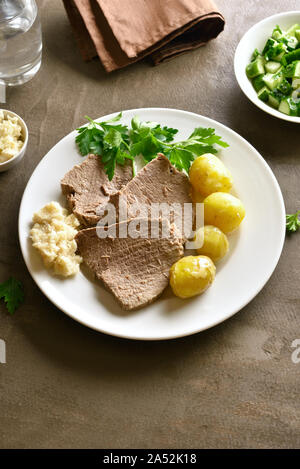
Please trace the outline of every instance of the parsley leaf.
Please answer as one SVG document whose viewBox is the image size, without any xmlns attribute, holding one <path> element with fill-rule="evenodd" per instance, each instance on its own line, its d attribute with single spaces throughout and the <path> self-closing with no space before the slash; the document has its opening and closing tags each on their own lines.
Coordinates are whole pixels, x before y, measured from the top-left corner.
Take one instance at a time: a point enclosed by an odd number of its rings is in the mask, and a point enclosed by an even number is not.
<svg viewBox="0 0 300 469">
<path fill-rule="evenodd" d="M 22 284 L 17 280 L 11 276 L 7 281 L 0 284 L 0 298 L 4 298 L 8 312 L 12 315 L 18 307 L 24 300 L 24 292 Z"/>
<path fill-rule="evenodd" d="M 134 143 L 142 137 L 149 135 L 150 133 L 156 138 L 161 141 L 169 142 L 173 140 L 175 135 L 178 133 L 178 129 L 170 128 L 166 126 L 163 127 L 159 124 L 155 122 L 140 122 L 138 116 L 135 116 L 131 122 L 132 129 L 130 132 L 130 137 L 132 142 Z"/>
<path fill-rule="evenodd" d="M 94 123 L 90 123 L 88 126 L 78 129 L 78 134 L 75 140 L 78 146 L 80 152 L 82 156 L 84 156 L 91 152 L 94 152 L 98 148 L 97 145 L 102 141 L 104 133 L 97 129 Z"/>
<path fill-rule="evenodd" d="M 184 170 L 188 173 L 190 167 L 192 162 L 196 157 L 206 153 L 218 153 L 214 146 L 216 144 L 225 148 L 229 146 L 223 139 L 215 134 L 215 130 L 211 128 L 196 128 L 188 139 L 180 142 L 173 142 L 175 134 L 179 131 L 173 128 L 163 127 L 154 122 L 141 122 L 136 116 L 131 123 L 132 128 L 129 133 L 131 142 L 130 151 L 133 156 L 141 154 L 147 163 L 157 156 L 157 153 L 162 152 L 169 158 L 171 163 L 176 166 L 178 170 Z"/>
<path fill-rule="evenodd" d="M 225 148 L 229 145 L 223 141 L 221 137 L 215 134 L 215 129 L 199 127 L 195 129 L 188 139 L 177 142 L 174 142 L 174 138 L 179 130 L 162 125 L 156 122 L 141 122 L 137 115 L 131 120 L 131 128 L 118 122 L 122 116 L 122 112 L 109 121 L 105 122 L 96 122 L 86 116 L 90 123 L 85 127 L 79 128 L 76 140 L 80 153 L 84 156 L 89 153 L 93 153 L 99 155 L 104 165 L 104 168 L 110 180 L 113 178 L 115 170 L 116 164 L 124 164 L 126 159 L 134 160 L 135 156 L 142 155 L 146 164 L 156 157 L 159 152 L 163 153 L 177 169 L 182 170 L 188 173 L 192 162 L 196 157 L 206 153 L 218 153 L 215 144 Z M 133 161 L 133 174 L 135 166 Z"/>
<path fill-rule="evenodd" d="M 220 136 L 215 135 L 215 129 L 211 128 L 206 128 L 200 127 L 195 129 L 191 135 L 188 140 L 195 140 L 204 144 L 209 145 L 217 144 L 222 147 L 226 149 L 229 145 L 225 142 L 224 142 Z"/>
<path fill-rule="evenodd" d="M 129 142 L 128 127 L 122 124 L 115 124 L 122 118 L 122 112 L 108 121 L 104 122 L 98 122 L 94 121 L 87 116 L 86 117 L 89 121 L 89 125 L 77 129 L 78 133 L 75 140 L 82 156 L 92 153 L 98 155 L 101 159 L 104 165 L 105 172 L 107 173 L 109 180 L 113 179 L 116 163 L 124 165 L 126 158 L 133 160 L 133 158 L 129 151 Z"/>
<path fill-rule="evenodd" d="M 166 155 L 174 166 L 179 169 L 183 169 L 188 173 L 192 162 L 194 158 L 194 156 L 192 152 L 188 150 L 182 148 L 182 149 L 174 147 L 169 151 L 171 152 L 166 152 Z"/>
<path fill-rule="evenodd" d="M 132 128 L 129 133 L 130 139 L 132 143 L 130 147 L 130 150 L 133 156 L 141 154 L 146 162 L 147 162 L 156 157 L 158 152 L 164 152 L 165 148 L 164 143 L 170 142 L 174 139 L 174 135 L 179 131 L 177 129 L 162 127 L 157 122 L 141 122 L 137 116 L 132 119 L 131 124 Z"/>
<path fill-rule="evenodd" d="M 300 225 L 300 221 L 298 217 L 299 213 L 300 215 L 300 210 L 293 214 L 287 214 L 286 217 L 286 229 L 288 233 L 292 233 L 297 231 L 299 229 Z"/>
</svg>

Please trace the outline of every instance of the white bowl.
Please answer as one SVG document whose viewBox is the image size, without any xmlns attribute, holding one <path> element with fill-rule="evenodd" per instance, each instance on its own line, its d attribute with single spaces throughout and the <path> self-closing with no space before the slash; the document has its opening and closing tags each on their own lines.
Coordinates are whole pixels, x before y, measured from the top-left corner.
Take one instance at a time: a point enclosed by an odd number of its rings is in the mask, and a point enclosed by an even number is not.
<svg viewBox="0 0 300 469">
<path fill-rule="evenodd" d="M 4 162 L 0 163 L 0 172 L 2 172 L 6 171 L 14 166 L 19 162 L 20 162 L 23 157 L 25 154 L 27 146 L 28 140 L 28 129 L 23 119 L 15 113 L 11 111 L 5 109 L 1 109 L 4 113 L 4 115 L 9 115 L 17 118 L 21 127 L 22 127 L 22 135 L 24 142 L 24 143 L 19 153 L 18 153 L 10 159 Z"/>
<path fill-rule="evenodd" d="M 240 87 L 246 96 L 258 107 L 269 114 L 284 120 L 296 123 L 300 123 L 300 117 L 291 116 L 284 114 L 273 108 L 259 99 L 256 92 L 246 74 L 246 67 L 251 60 L 252 54 L 256 47 L 260 52 L 263 48 L 267 40 L 271 35 L 273 30 L 277 24 L 284 30 L 286 30 L 295 23 L 300 23 L 300 11 L 288 11 L 268 17 L 256 24 L 246 32 L 240 41 L 235 52 L 234 65 L 235 74 Z"/>
</svg>

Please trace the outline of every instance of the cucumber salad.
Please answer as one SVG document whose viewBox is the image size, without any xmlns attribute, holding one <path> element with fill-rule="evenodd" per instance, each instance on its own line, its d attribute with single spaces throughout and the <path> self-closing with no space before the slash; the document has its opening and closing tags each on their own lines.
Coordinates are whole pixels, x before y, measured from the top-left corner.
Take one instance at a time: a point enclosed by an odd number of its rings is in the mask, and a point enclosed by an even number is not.
<svg viewBox="0 0 300 469">
<path fill-rule="evenodd" d="M 300 24 L 295 24 L 286 31 L 284 31 L 277 25 L 268 39 L 262 52 L 257 49 L 254 50 L 251 61 L 246 68 L 246 73 L 258 95 L 260 99 L 274 108 L 285 114 L 293 116 L 300 116 Z"/>
</svg>

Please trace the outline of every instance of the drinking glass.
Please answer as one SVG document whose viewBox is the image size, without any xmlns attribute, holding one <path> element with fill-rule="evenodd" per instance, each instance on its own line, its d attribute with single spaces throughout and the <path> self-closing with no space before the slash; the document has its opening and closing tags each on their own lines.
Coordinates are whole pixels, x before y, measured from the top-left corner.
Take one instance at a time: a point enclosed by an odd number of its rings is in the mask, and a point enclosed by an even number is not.
<svg viewBox="0 0 300 469">
<path fill-rule="evenodd" d="M 0 0 L 0 83 L 4 86 L 13 86 L 22 84 L 30 80 L 36 74 L 40 67 L 42 54 L 42 46 L 41 25 L 37 7 L 35 0 Z"/>
</svg>

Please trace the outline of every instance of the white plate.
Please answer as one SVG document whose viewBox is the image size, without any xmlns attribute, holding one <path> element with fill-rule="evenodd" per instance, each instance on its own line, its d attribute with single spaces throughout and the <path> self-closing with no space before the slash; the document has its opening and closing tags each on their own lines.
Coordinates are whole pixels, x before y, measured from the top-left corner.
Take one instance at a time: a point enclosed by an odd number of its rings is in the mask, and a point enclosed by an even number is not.
<svg viewBox="0 0 300 469">
<path fill-rule="evenodd" d="M 62 280 L 51 275 L 43 266 L 39 255 L 31 245 L 28 235 L 31 224 L 32 214 L 50 201 L 55 200 L 65 203 L 60 190 L 60 180 L 75 164 L 83 161 L 75 146 L 75 131 L 69 134 L 53 147 L 36 168 L 24 192 L 19 215 L 19 235 L 22 252 L 29 271 L 42 292 L 59 308 L 75 320 L 98 331 L 124 338 L 151 340 L 169 339 L 189 335 L 209 328 L 225 320 L 237 312 L 253 299 L 267 282 L 276 266 L 282 250 L 285 234 L 285 212 L 283 198 L 278 184 L 270 168 L 256 150 L 239 135 L 223 125 L 211 119 L 191 113 L 172 109 L 149 108 L 132 110 L 123 113 L 122 121 L 128 125 L 132 117 L 138 114 L 142 120 L 149 120 L 180 129 L 179 138 L 188 137 L 196 126 L 213 127 L 231 146 L 219 153 L 221 158 L 233 174 L 236 192 L 245 204 L 247 214 L 240 230 L 230 237 L 230 253 L 218 267 L 216 279 L 212 287 L 204 295 L 188 300 L 182 300 L 174 296 L 168 288 L 159 300 L 141 310 L 125 314 L 118 305 L 113 296 L 98 283 L 91 281 L 81 272 L 73 279 Z M 104 121 L 112 116 L 104 116 Z"/>
<path fill-rule="evenodd" d="M 296 123 L 300 123 L 300 117 L 286 115 L 273 108 L 259 99 L 256 92 L 246 74 L 246 67 L 251 60 L 252 54 L 256 47 L 260 51 L 262 50 L 267 40 L 271 35 L 273 30 L 277 24 L 284 30 L 286 30 L 295 23 L 300 23 L 300 11 L 288 11 L 268 17 L 256 24 L 247 31 L 240 41 L 235 52 L 234 64 L 235 74 L 240 87 L 246 96 L 258 107 L 269 114 L 284 120 Z"/>
</svg>

